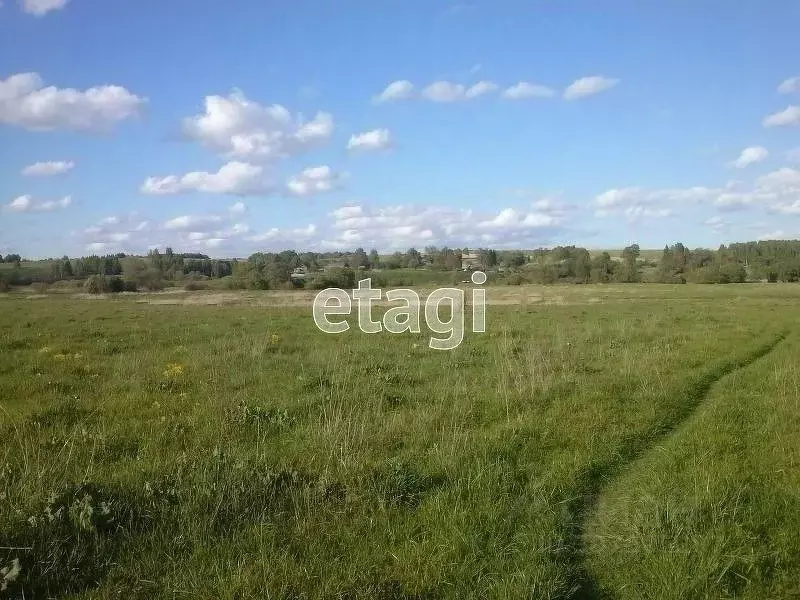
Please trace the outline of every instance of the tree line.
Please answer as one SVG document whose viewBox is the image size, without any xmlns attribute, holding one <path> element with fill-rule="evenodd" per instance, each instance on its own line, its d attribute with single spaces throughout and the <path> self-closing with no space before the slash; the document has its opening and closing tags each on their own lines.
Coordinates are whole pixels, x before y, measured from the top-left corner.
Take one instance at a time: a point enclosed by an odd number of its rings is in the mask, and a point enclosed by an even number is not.
<svg viewBox="0 0 800 600">
<path fill-rule="evenodd" d="M 167 285 L 183 285 L 188 288 L 202 288 L 209 280 L 224 279 L 227 287 L 255 289 L 351 287 L 363 271 L 370 271 L 378 286 L 391 272 L 400 270 L 429 273 L 478 269 L 486 271 L 494 282 L 511 284 L 534 283 L 740 283 L 749 281 L 800 282 L 800 244 L 800 240 L 735 243 L 715 249 L 690 249 L 679 242 L 665 247 L 659 257 L 644 257 L 638 244 L 629 245 L 617 256 L 576 246 L 540 248 L 533 251 L 426 247 L 381 256 L 374 248 L 367 253 L 362 247 L 349 252 L 257 252 L 245 259 L 216 259 L 199 253 L 175 253 L 171 248 L 150 250 L 146 256 L 113 255 L 26 261 L 16 253 L 0 257 L 0 280 L 6 285 L 45 284 L 68 280 L 84 281 L 90 291 L 158 290 Z"/>
</svg>

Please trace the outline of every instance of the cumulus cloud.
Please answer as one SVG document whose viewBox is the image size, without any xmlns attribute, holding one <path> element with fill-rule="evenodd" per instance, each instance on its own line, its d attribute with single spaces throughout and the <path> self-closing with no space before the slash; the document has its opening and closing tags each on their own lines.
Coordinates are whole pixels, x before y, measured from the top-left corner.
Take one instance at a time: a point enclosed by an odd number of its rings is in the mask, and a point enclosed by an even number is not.
<svg viewBox="0 0 800 600">
<path fill-rule="evenodd" d="M 158 246 L 150 238 L 154 228 L 151 222 L 135 213 L 126 215 L 106 217 L 95 224 L 84 229 L 76 234 L 83 242 L 84 246 L 88 252 L 96 254 L 103 254 L 123 251 L 144 253 L 151 246 Z"/>
<path fill-rule="evenodd" d="M 540 203 L 541 211 L 533 207 L 509 207 L 493 212 L 481 212 L 468 209 L 432 205 L 418 206 L 410 204 L 380 207 L 352 203 L 336 207 L 322 222 L 298 226 L 255 228 L 244 221 L 244 210 L 229 210 L 214 214 L 185 214 L 157 222 L 135 214 L 108 218 L 78 233 L 85 246 L 93 252 L 144 252 L 149 248 L 170 246 L 181 251 L 213 251 L 216 255 L 245 256 L 256 251 L 289 249 L 321 250 L 353 249 L 358 246 L 373 247 L 383 250 L 404 250 L 411 246 L 422 247 L 430 244 L 454 247 L 533 247 L 547 244 L 564 232 L 564 220 L 559 202 Z"/>
<path fill-rule="evenodd" d="M 800 171 L 785 167 L 757 178 L 750 189 L 744 189 L 740 186 L 720 194 L 715 200 L 715 204 L 722 209 L 733 210 L 741 209 L 753 206 L 761 206 L 777 212 L 788 214 L 800 213 Z"/>
<path fill-rule="evenodd" d="M 65 7 L 69 0 L 22 0 L 21 5 L 24 12 L 39 17 L 43 16 L 52 11 L 61 9 Z"/>
<path fill-rule="evenodd" d="M 232 214 L 237 214 L 235 215 L 243 214 L 247 211 L 247 207 L 243 202 L 239 201 L 230 206 L 228 210 Z"/>
<path fill-rule="evenodd" d="M 414 88 L 413 84 L 407 80 L 401 80 L 392 82 L 378 95 L 373 100 L 377 103 L 381 103 L 407 99 L 412 96 Z"/>
<path fill-rule="evenodd" d="M 778 90 L 779 93 L 786 94 L 800 92 L 800 76 L 794 76 L 796 77 L 791 77 L 785 80 L 779 85 Z"/>
<path fill-rule="evenodd" d="M 363 152 L 384 150 L 392 147 L 392 140 L 391 135 L 388 129 L 376 129 L 361 133 L 352 135 L 347 145 L 347 149 L 353 151 L 363 151 Z"/>
<path fill-rule="evenodd" d="M 744 148 L 736 160 L 731 163 L 731 166 L 741 169 L 753 164 L 761 162 L 767 158 L 769 154 L 766 148 L 759 146 Z"/>
<path fill-rule="evenodd" d="M 163 227 L 168 230 L 186 231 L 193 232 L 204 232 L 217 226 L 223 219 L 217 215 L 183 215 L 169 220 L 164 223 Z"/>
<path fill-rule="evenodd" d="M 205 112 L 183 120 L 183 132 L 186 137 L 196 141 L 208 149 L 228 157 L 257 161 L 271 161 L 300 153 L 325 144 L 331 137 L 333 130 L 333 120 L 330 114 L 319 111 L 314 118 L 307 121 L 299 116 L 294 118 L 287 109 L 280 105 L 265 106 L 250 100 L 241 91 L 235 91 L 228 96 L 209 96 L 205 98 Z"/>
<path fill-rule="evenodd" d="M 66 208 L 70 206 L 72 202 L 71 196 L 66 196 L 56 200 L 37 200 L 29 195 L 23 195 L 14 199 L 3 208 L 12 212 L 47 212 Z"/>
<path fill-rule="evenodd" d="M 315 224 L 311 224 L 302 228 L 292 228 L 288 229 L 272 228 L 262 233 L 253 235 L 248 237 L 246 241 L 262 243 L 267 242 L 273 247 L 278 247 L 285 248 L 292 247 L 297 248 L 298 243 L 308 243 L 313 239 L 317 232 L 317 228 Z"/>
<path fill-rule="evenodd" d="M 464 93 L 466 99 L 470 99 L 494 92 L 498 90 L 499 86 L 493 82 L 489 81 L 481 81 L 466 89 L 465 94 Z"/>
<path fill-rule="evenodd" d="M 0 122 L 32 130 L 45 131 L 60 129 L 79 131 L 109 130 L 114 124 L 139 114 L 146 100 L 133 94 L 123 87 L 112 85 L 93 87 L 84 91 L 68 88 L 44 87 L 44 82 L 37 73 L 20 73 L 0 81 Z"/>
<path fill-rule="evenodd" d="M 47 162 L 39 162 L 26 166 L 21 172 L 23 176 L 38 176 L 40 177 L 53 176 L 65 173 L 71 170 L 75 167 L 75 163 L 72 161 L 49 161 Z"/>
<path fill-rule="evenodd" d="M 630 220 L 636 220 L 643 217 L 661 218 L 670 216 L 674 214 L 674 205 L 682 203 L 694 204 L 704 202 L 711 201 L 721 193 L 722 189 L 696 186 L 688 188 L 648 189 L 636 187 L 611 189 L 604 192 L 595 197 L 594 202 L 596 209 L 596 215 L 602 217 L 619 213 L 623 214 Z"/>
<path fill-rule="evenodd" d="M 422 93 L 423 97 L 434 102 L 452 102 L 458 100 L 463 99 L 466 91 L 464 85 L 456 84 L 446 81 L 437 81 L 425 88 Z"/>
<path fill-rule="evenodd" d="M 228 251 L 233 254 L 247 254 L 252 247 L 244 243 L 250 233 L 250 227 L 245 223 L 238 222 L 233 218 L 240 216 L 236 211 L 229 211 L 228 215 L 202 214 L 187 214 L 172 218 L 160 223 L 147 219 L 136 213 L 120 216 L 109 217 L 78 233 L 88 251 L 98 253 L 121 252 L 143 253 L 152 248 L 172 247 L 184 251 Z"/>
<path fill-rule="evenodd" d="M 433 244 L 457 246 L 473 246 L 490 245 L 501 247 L 545 244 L 562 226 L 561 219 L 551 214 L 522 209 L 506 208 L 495 214 L 480 214 L 468 209 L 458 209 L 449 207 L 402 205 L 386 207 L 367 207 L 360 205 L 346 205 L 331 212 L 333 231 L 321 239 L 320 246 L 327 248 L 350 248 L 361 245 L 385 249 L 404 249 L 410 246 L 421 246 Z"/>
<path fill-rule="evenodd" d="M 619 79 L 610 78 L 598 75 L 581 78 L 575 81 L 566 88 L 563 94 L 564 99 L 569 100 L 576 100 L 600 93 L 608 90 L 614 87 L 619 83 Z"/>
<path fill-rule="evenodd" d="M 770 127 L 794 125 L 800 125 L 800 106 L 796 106 L 792 105 L 787 107 L 785 110 L 774 113 L 766 117 L 763 121 L 763 125 L 766 127 Z"/>
<path fill-rule="evenodd" d="M 447 81 L 436 81 L 425 88 L 422 92 L 423 98 L 435 102 L 445 103 L 471 99 L 496 91 L 500 88 L 495 83 L 488 81 L 481 81 L 469 87 Z"/>
<path fill-rule="evenodd" d="M 290 194 L 297 196 L 308 196 L 332 191 L 338 188 L 343 182 L 345 175 L 335 172 L 327 165 L 305 168 L 301 173 L 290 178 L 287 183 L 287 189 Z"/>
<path fill-rule="evenodd" d="M 170 175 L 162 177 L 148 177 L 142 184 L 140 188 L 141 192 L 148 195 L 171 195 L 189 192 L 198 192 L 235 195 L 265 195 L 275 190 L 274 185 L 265 178 L 264 167 L 243 162 L 233 161 L 224 165 L 215 173 L 201 171 L 188 173 L 181 176 L 177 175 Z"/>
<path fill-rule="evenodd" d="M 556 94 L 554 90 L 546 86 L 534 84 L 527 82 L 520 82 L 503 91 L 502 97 L 511 100 L 517 100 L 533 98 L 547 98 L 552 97 Z"/>
</svg>

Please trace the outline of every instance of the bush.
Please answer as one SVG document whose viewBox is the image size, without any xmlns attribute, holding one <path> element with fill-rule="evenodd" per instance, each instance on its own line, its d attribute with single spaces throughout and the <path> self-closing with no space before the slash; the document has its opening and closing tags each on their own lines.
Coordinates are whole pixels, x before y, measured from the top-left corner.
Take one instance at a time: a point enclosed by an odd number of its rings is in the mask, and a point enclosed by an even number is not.
<svg viewBox="0 0 800 600">
<path fill-rule="evenodd" d="M 118 276 L 113 276 L 108 279 L 107 284 L 108 291 L 112 293 L 119 293 L 125 290 L 125 284 L 122 278 Z"/>
<path fill-rule="evenodd" d="M 100 275 L 90 275 L 84 283 L 84 288 L 87 293 L 94 294 L 99 294 L 107 292 L 107 282 L 105 277 Z"/>
<path fill-rule="evenodd" d="M 0 279 L 0 293 L 5 293 L 9 291 L 10 289 L 10 284 L 4 279 Z"/>
<path fill-rule="evenodd" d="M 225 288 L 232 290 L 241 290 L 248 288 L 247 281 L 241 278 L 237 277 L 231 277 L 225 279 Z"/>
<path fill-rule="evenodd" d="M 505 281 L 506 285 L 522 285 L 525 281 L 521 274 L 513 272 L 506 276 Z"/>
<path fill-rule="evenodd" d="M 355 272 L 348 267 L 340 268 L 336 267 L 328 270 L 314 278 L 310 286 L 313 289 L 324 289 L 331 288 L 350 289 L 354 287 L 355 283 Z"/>
<path fill-rule="evenodd" d="M 189 281 L 182 287 L 186 291 L 192 291 L 207 290 L 211 288 L 208 283 L 201 281 Z"/>
</svg>

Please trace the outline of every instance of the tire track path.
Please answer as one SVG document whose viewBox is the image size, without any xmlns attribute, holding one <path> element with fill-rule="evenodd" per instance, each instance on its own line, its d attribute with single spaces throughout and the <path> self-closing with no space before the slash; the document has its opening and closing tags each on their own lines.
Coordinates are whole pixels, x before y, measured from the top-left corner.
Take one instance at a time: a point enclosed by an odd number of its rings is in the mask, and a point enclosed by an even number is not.
<svg viewBox="0 0 800 600">
<path fill-rule="evenodd" d="M 609 596 L 602 591 L 586 563 L 586 529 L 588 520 L 592 515 L 602 493 L 611 481 L 621 476 L 658 444 L 674 434 L 697 410 L 705 401 L 715 384 L 735 371 L 748 367 L 774 350 L 788 336 L 788 331 L 783 331 L 776 336 L 747 353 L 697 375 L 692 380 L 680 393 L 684 399 L 667 418 L 641 437 L 631 441 L 622 447 L 614 460 L 594 467 L 586 472 L 576 487 L 584 492 L 569 503 L 568 510 L 572 518 L 568 534 L 569 545 L 574 549 L 569 557 L 574 583 L 568 597 L 574 600 L 609 600 Z"/>
</svg>

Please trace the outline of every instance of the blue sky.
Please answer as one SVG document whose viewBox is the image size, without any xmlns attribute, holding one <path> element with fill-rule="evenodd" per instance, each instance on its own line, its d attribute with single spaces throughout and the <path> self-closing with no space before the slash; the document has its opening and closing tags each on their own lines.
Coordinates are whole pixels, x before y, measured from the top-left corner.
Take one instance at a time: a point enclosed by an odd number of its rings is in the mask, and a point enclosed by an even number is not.
<svg viewBox="0 0 800 600">
<path fill-rule="evenodd" d="M 800 3 L 787 1 L 621 2 L 357 0 L 107 2 L 99 0 L 4 0 L 0 15 L 0 251 L 32 256 L 143 251 L 154 246 L 226 256 L 283 248 L 327 250 L 375 247 L 383 251 L 426 245 L 523 247 L 572 243 L 594 248 L 616 248 L 635 242 L 650 248 L 681 240 L 691 246 L 714 246 L 732 241 L 800 237 Z"/>
</svg>

